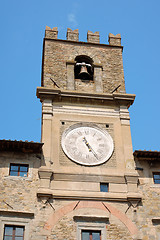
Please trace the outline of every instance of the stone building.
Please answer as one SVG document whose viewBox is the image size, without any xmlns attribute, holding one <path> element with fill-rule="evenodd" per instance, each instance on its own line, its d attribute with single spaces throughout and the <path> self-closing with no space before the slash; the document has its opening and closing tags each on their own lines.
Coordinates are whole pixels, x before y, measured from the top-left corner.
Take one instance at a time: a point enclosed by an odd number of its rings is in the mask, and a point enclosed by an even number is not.
<svg viewBox="0 0 160 240">
<path fill-rule="evenodd" d="M 1 178 L 0 189 L 0 239 L 7 240 L 112 240 L 120 240 L 140 239 L 149 240 L 160 239 L 160 203 L 159 199 L 160 191 L 160 175 L 159 166 L 160 152 L 144 151 L 139 150 L 133 153 L 130 129 L 130 119 L 128 109 L 134 102 L 135 95 L 126 93 L 123 70 L 121 38 L 120 34 L 114 35 L 109 33 L 109 44 L 100 44 L 99 39 L 99 33 L 88 31 L 87 36 L 87 42 L 80 42 L 78 30 L 67 29 L 67 40 L 57 39 L 58 29 L 46 27 L 43 50 L 41 87 L 37 87 L 37 96 L 42 104 L 42 134 L 41 143 L 5 140 L 0 140 L 0 174 Z"/>
</svg>

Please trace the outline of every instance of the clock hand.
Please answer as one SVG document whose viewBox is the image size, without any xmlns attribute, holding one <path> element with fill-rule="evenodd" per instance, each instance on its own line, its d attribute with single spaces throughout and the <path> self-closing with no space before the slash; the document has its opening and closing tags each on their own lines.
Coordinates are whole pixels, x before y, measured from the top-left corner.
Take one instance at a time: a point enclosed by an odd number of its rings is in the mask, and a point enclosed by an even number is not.
<svg viewBox="0 0 160 240">
<path fill-rule="evenodd" d="M 84 136 L 83 140 L 88 148 L 90 152 L 91 151 L 92 152 L 94 156 L 98 159 L 98 157 L 94 150 L 93 149 L 90 145 L 85 137 Z"/>
</svg>

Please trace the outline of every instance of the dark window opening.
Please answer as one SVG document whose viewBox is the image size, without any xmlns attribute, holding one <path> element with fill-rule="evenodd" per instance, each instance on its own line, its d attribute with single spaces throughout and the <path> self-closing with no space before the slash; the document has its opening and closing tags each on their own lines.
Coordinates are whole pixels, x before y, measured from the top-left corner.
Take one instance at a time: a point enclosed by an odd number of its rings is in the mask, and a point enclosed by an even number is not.
<svg viewBox="0 0 160 240">
<path fill-rule="evenodd" d="M 103 192 L 108 192 L 109 190 L 109 184 L 107 183 L 100 183 L 100 191 Z"/>
<path fill-rule="evenodd" d="M 19 226 L 5 225 L 4 231 L 4 235 L 3 240 L 24 240 L 24 226 Z"/>
<path fill-rule="evenodd" d="M 93 64 L 93 60 L 87 56 L 83 56 L 83 55 L 81 56 L 77 56 L 75 59 L 76 63 L 75 64 L 74 72 L 75 76 L 75 79 L 88 80 L 93 80 L 94 71 Z"/>
<path fill-rule="evenodd" d="M 62 125 L 65 125 L 65 122 L 61 122 Z"/>
<path fill-rule="evenodd" d="M 10 164 L 10 170 L 9 175 L 12 176 L 17 176 L 26 177 L 28 176 L 28 172 L 29 166 L 28 164 Z"/>
<path fill-rule="evenodd" d="M 82 238 L 80 239 L 85 240 L 101 240 L 101 231 L 87 230 L 82 230 Z"/>
<path fill-rule="evenodd" d="M 154 172 L 153 175 L 153 179 L 155 184 L 160 184 L 160 172 Z"/>
<path fill-rule="evenodd" d="M 106 124 L 106 128 L 109 128 L 109 124 Z"/>
</svg>

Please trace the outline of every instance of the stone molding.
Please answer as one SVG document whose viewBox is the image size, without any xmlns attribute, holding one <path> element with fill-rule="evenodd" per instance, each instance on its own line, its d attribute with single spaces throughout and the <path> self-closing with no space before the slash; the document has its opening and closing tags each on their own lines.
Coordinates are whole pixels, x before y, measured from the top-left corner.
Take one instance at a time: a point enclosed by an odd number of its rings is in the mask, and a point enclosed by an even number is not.
<svg viewBox="0 0 160 240">
<path fill-rule="evenodd" d="M 47 115 L 45 114 L 49 115 L 53 115 L 52 102 L 53 101 L 49 99 L 45 99 L 44 101 L 43 99 L 42 108 L 42 114 L 45 115 L 43 114 Z"/>
<path fill-rule="evenodd" d="M 128 193 L 128 198 L 132 199 L 133 198 L 137 195 L 138 189 L 137 184 L 138 186 L 138 176 L 140 176 L 136 173 L 126 173 L 125 176 L 126 181 L 127 185 Z"/>
<path fill-rule="evenodd" d="M 59 190 L 55 189 L 53 190 L 45 188 L 43 189 L 38 189 L 37 194 L 38 197 L 43 197 L 47 195 L 50 195 L 52 198 L 57 199 L 69 199 L 88 200 L 92 200 L 107 201 L 105 200 L 112 201 L 128 201 L 128 199 L 139 200 L 142 198 L 141 194 L 137 193 L 132 193 L 131 191 L 128 195 L 128 193 L 115 193 L 105 192 L 107 193 L 99 192 L 76 191 L 64 190 Z"/>
<path fill-rule="evenodd" d="M 125 173 L 125 178 L 127 183 L 131 183 L 136 184 L 138 183 L 138 177 L 139 177 L 138 173 Z"/>
<path fill-rule="evenodd" d="M 51 99 L 61 102 L 63 98 L 63 100 L 67 100 L 67 102 L 69 102 L 73 100 L 74 97 L 75 101 L 75 104 L 77 99 L 79 105 L 82 101 L 83 102 L 86 104 L 87 100 L 93 99 L 92 100 L 93 103 L 95 100 L 95 104 L 103 105 L 107 104 L 111 105 L 113 103 L 112 102 L 118 106 L 122 105 L 127 107 L 128 109 L 129 107 L 129 106 L 133 104 L 135 97 L 135 95 L 133 94 L 122 94 L 118 93 L 108 94 L 100 93 L 102 94 L 94 93 L 87 93 L 74 91 L 70 91 L 59 89 L 54 89 L 42 87 L 38 87 L 37 90 L 37 97 L 41 99 L 40 100 L 44 101 L 44 99 Z M 85 99 L 85 103 L 84 101 Z"/>
<path fill-rule="evenodd" d="M 101 47 L 104 48 L 102 47 L 107 48 L 118 48 L 122 49 L 123 52 L 123 46 L 121 45 L 111 45 L 102 43 L 88 42 L 76 41 L 70 40 L 58 39 L 46 36 L 44 39 L 44 44 L 45 42 L 45 41 L 49 41 L 62 42 L 71 44 L 74 43 L 76 45 L 83 45 L 81 46 L 86 45 L 93 45 L 99 47 L 97 48 Z"/>
<path fill-rule="evenodd" d="M 81 105 L 81 107 L 77 106 L 71 107 L 73 108 L 68 108 L 68 107 L 64 105 L 62 106 L 55 106 L 54 104 L 53 109 L 53 113 L 57 113 L 70 114 L 76 114 L 87 115 L 91 114 L 93 116 L 101 116 L 114 117 L 118 117 L 119 119 L 119 111 L 114 109 L 99 108 L 89 107 L 86 109 L 84 106 L 84 109 Z"/>
<path fill-rule="evenodd" d="M 130 118 L 128 108 L 125 106 L 120 106 L 120 114 L 121 124 L 124 125 L 129 125 L 130 127 Z"/>
<path fill-rule="evenodd" d="M 20 216 L 18 217 L 33 218 L 34 217 L 34 213 L 32 212 L 20 211 L 10 210 L 0 209 L 0 215 L 3 216 L 1 215 L 10 217 L 13 216 L 17 216 L 15 217 Z"/>
<path fill-rule="evenodd" d="M 40 167 L 38 171 L 40 179 L 50 179 L 52 174 L 53 174 L 53 173 L 51 169 L 46 167 L 47 166 L 43 166 L 41 167 Z"/>
<path fill-rule="evenodd" d="M 47 190 L 50 186 L 51 176 L 52 178 L 53 173 L 51 169 L 46 167 L 47 166 L 43 166 L 39 168 L 38 172 L 40 180 L 40 187 L 43 188 L 47 188 Z"/>
<path fill-rule="evenodd" d="M 91 215 L 76 215 L 72 218 L 76 221 L 82 221 L 82 220 L 86 222 L 91 221 L 91 222 L 95 221 L 99 221 L 108 223 L 109 219 L 109 214 L 108 212 L 108 216 L 104 217 L 97 216 Z"/>
<path fill-rule="evenodd" d="M 118 183 L 123 184 L 127 183 L 125 181 L 124 175 L 105 175 L 101 173 L 101 176 L 94 174 L 78 174 L 59 172 L 55 172 L 54 170 L 54 180 L 57 181 L 71 181 L 81 182 L 83 180 L 85 182 L 97 182 L 101 181 L 101 182 Z"/>
</svg>

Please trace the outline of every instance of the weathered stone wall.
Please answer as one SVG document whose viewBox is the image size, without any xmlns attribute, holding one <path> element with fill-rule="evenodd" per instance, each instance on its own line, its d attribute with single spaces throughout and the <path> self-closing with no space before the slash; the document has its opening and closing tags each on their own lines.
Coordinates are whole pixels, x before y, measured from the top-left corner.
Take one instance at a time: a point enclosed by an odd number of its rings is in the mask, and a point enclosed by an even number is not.
<svg viewBox="0 0 160 240">
<path fill-rule="evenodd" d="M 41 225 L 41 219 L 37 219 L 37 214 L 43 206 L 41 202 L 37 201 L 37 191 L 39 184 L 38 170 L 41 164 L 40 159 L 40 154 L 36 154 L 15 152 L 1 152 L 0 155 L 0 229 L 1 227 L 0 234 L 0 239 L 2 239 L 3 231 L 3 224 L 16 225 L 25 225 L 25 240 L 33 239 L 36 240 L 45 238 L 39 238 L 37 233 L 38 229 Z M 10 163 L 23 164 L 29 164 L 29 170 L 28 177 L 9 176 L 9 171 Z"/>
<path fill-rule="evenodd" d="M 15 153 L 7 153 L 3 152 L 0 157 L 0 193 L 1 191 L 0 200 L 0 209 L 1 213 L 0 220 L 0 224 L 4 219 L 8 221 L 12 220 L 12 223 L 16 225 L 19 222 L 28 220 L 29 226 L 28 231 L 29 237 L 24 240 L 47 240 L 51 239 L 62 240 L 66 239 L 69 240 L 77 240 L 77 230 L 78 224 L 74 217 L 77 216 L 88 216 L 98 217 L 98 220 L 91 220 L 91 224 L 99 224 L 103 223 L 100 217 L 108 219 L 105 228 L 107 239 L 117 240 L 118 239 L 132 239 L 131 235 L 125 225 L 118 219 L 110 215 L 107 209 L 103 206 L 101 202 L 97 202 L 94 210 L 93 206 L 86 208 L 78 208 L 78 201 L 68 200 L 56 200 L 46 197 L 37 197 L 37 191 L 39 187 L 39 183 L 38 170 L 41 164 L 39 157 L 35 154 Z M 9 167 L 10 163 L 14 163 L 29 164 L 29 177 L 19 177 L 9 176 Z M 45 228 L 47 223 L 51 218 L 51 223 L 53 223 L 51 216 L 55 213 L 57 220 L 50 229 Z M 123 211 L 127 208 L 126 204 L 114 205 L 112 206 L 119 207 Z M 76 208 L 71 207 L 69 212 L 64 212 L 72 202 Z M 96 208 L 100 204 L 103 210 Z M 27 216 L 23 214 L 27 214 Z"/>
<path fill-rule="evenodd" d="M 39 182 L 38 173 L 38 169 L 40 166 L 40 159 L 36 157 L 37 156 L 33 154 L 15 153 L 5 153 L 5 152 L 0 154 L 0 188 L 0 205 L 2 209 L 5 209 L 18 211 L 27 211 L 34 212 L 37 199 L 36 196 L 36 192 Z M 9 169 L 10 163 L 29 164 L 29 176 L 27 177 L 23 177 L 9 176 Z"/>
<path fill-rule="evenodd" d="M 74 200 L 56 200 L 45 197 L 41 197 L 37 198 L 37 192 L 39 184 L 38 170 L 40 166 L 40 159 L 34 154 L 10 153 L 1 153 L 0 162 L 0 178 L 1 176 L 0 185 L 0 207 L 1 213 L 0 222 L 4 217 L 10 219 L 9 213 L 14 212 L 14 218 L 19 219 L 20 214 L 23 212 L 33 214 L 33 215 L 29 220 L 29 240 L 65 240 L 63 239 L 71 240 L 77 240 L 78 222 L 73 218 L 76 216 L 92 216 L 91 224 L 101 224 L 104 218 L 109 219 L 105 222 L 106 240 L 110 239 L 114 240 L 121 239 L 125 240 L 130 239 L 157 240 L 160 233 L 160 217 L 159 213 L 160 205 L 160 188 L 158 184 L 154 184 L 152 174 L 155 171 L 160 168 L 157 163 L 151 167 L 146 161 L 139 163 L 135 163 L 139 166 L 143 167 L 143 171 L 139 171 L 140 176 L 138 189 L 142 196 L 142 201 L 129 201 L 125 203 L 121 202 L 110 202 L 112 201 L 105 202 L 118 211 L 112 213 L 109 209 L 105 211 L 91 207 L 92 208 L 78 208 L 79 201 L 75 201 L 75 209 L 73 206 L 66 214 L 64 208 L 68 209 L 68 205 L 74 203 Z M 22 163 L 29 164 L 31 170 L 29 173 L 29 177 L 25 178 L 8 176 L 10 163 Z M 125 225 L 124 216 L 132 221 L 139 231 L 138 236 L 135 237 L 131 234 L 132 226 L 129 230 Z M 46 229 L 46 224 L 52 219 L 51 216 L 57 213 L 57 220 L 50 229 Z M 97 206 L 103 202 L 97 201 Z M 80 223 L 84 223 L 83 219 Z M 98 217 L 98 220 L 93 218 Z M 4 210 L 5 215 L 2 214 Z M 119 215 L 121 217 L 114 217 Z"/>
<path fill-rule="evenodd" d="M 160 184 L 155 184 L 153 180 L 153 172 L 155 172 L 159 171 L 160 167 L 159 163 L 154 161 L 154 163 L 147 162 L 146 160 L 138 162 L 138 160 L 136 160 L 136 165 L 142 169 L 138 171 L 140 176 L 139 179 L 139 191 L 141 192 L 142 196 L 142 200 L 135 209 L 135 221 L 140 231 L 142 239 L 147 240 L 155 239 L 153 240 L 159 239 L 160 235 L 160 212 L 159 214 L 160 206 Z"/>
<path fill-rule="evenodd" d="M 111 45 L 99 44 L 99 36 L 96 32 L 95 34 L 88 33 L 88 43 L 78 42 L 77 32 L 67 32 L 68 40 L 59 40 L 51 36 L 52 30 L 48 31 L 44 40 L 44 57 L 43 66 L 42 85 L 46 87 L 52 88 L 56 87 L 55 82 L 63 89 L 68 89 L 67 83 L 70 79 L 67 80 L 67 71 L 71 71 L 67 67 L 68 62 L 72 65 L 72 72 L 74 73 L 75 58 L 80 55 L 85 55 L 89 57 L 93 60 L 93 63 L 96 67 L 94 75 L 94 83 L 95 81 L 95 77 L 101 86 L 98 85 L 98 87 L 94 86 L 92 80 L 88 88 L 84 88 L 84 84 L 82 80 L 81 84 L 78 80 L 75 85 L 76 85 L 74 90 L 83 91 L 87 92 L 87 91 L 91 92 L 100 91 L 106 93 L 111 93 L 117 86 L 122 85 L 118 88 L 117 92 L 125 92 L 125 88 L 123 68 L 122 55 L 122 47 L 116 42 L 120 38 L 113 37 L 115 43 L 111 43 Z M 101 90 L 97 90 L 98 88 L 102 88 Z M 53 35 L 55 32 L 53 30 Z M 100 67 L 100 71 L 98 70 Z"/>
</svg>

